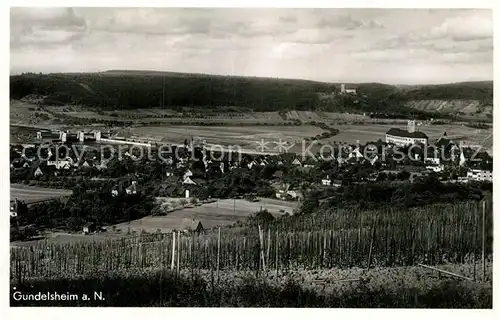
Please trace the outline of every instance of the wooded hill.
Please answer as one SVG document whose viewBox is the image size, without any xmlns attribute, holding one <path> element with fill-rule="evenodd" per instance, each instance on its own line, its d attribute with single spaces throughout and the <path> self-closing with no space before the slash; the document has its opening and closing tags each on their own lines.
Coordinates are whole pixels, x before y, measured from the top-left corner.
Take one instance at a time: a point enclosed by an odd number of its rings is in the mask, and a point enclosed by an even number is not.
<svg viewBox="0 0 500 321">
<path fill-rule="evenodd" d="M 340 84 L 300 80 L 268 78 L 225 76 L 149 71 L 125 71 L 113 70 L 100 73 L 67 73 L 41 74 L 27 73 L 10 77 L 10 99 L 20 99 L 29 95 L 45 96 L 41 104 L 50 105 L 80 105 L 105 109 L 175 108 L 184 107 L 210 108 L 213 112 L 219 108 L 239 107 L 255 111 L 301 110 L 347 111 L 352 110 L 381 113 L 385 112 L 414 113 L 412 109 L 404 106 L 406 101 L 420 99 L 474 99 L 491 103 L 493 95 L 493 82 L 462 83 L 441 85 L 410 87 L 400 87 L 376 83 L 346 84 L 350 88 L 357 88 L 357 96 L 345 97 L 333 94 L 326 100 L 319 97 L 340 91 Z"/>
</svg>

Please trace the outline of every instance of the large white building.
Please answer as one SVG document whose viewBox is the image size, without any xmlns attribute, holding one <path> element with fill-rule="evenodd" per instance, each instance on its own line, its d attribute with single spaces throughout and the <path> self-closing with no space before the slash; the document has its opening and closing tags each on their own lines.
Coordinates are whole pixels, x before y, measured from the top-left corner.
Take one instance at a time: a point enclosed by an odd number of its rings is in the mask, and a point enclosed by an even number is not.
<svg viewBox="0 0 500 321">
<path fill-rule="evenodd" d="M 341 84 L 341 94 L 357 94 L 356 89 L 346 89 L 346 88 L 345 84 Z"/>
<path fill-rule="evenodd" d="M 428 143 L 428 137 L 425 133 L 415 130 L 415 120 L 409 120 L 408 123 L 407 130 L 396 128 L 391 128 L 386 134 L 386 142 L 399 146 L 411 145 L 419 143 L 426 144 Z"/>
</svg>

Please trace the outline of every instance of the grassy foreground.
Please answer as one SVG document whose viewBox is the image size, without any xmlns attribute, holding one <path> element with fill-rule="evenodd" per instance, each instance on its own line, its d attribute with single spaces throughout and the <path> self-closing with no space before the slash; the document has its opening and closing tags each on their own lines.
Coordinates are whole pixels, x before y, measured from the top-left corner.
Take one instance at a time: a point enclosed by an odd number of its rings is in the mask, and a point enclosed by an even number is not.
<svg viewBox="0 0 500 321">
<path fill-rule="evenodd" d="M 358 282 L 351 283 L 340 291 L 305 287 L 301 279 L 286 277 L 277 282 L 275 277 L 248 275 L 239 278 L 231 277 L 222 277 L 218 283 L 214 274 L 204 275 L 191 273 L 176 275 L 169 271 L 133 273 L 128 275 L 118 274 L 87 276 L 67 278 L 31 280 L 11 287 L 10 306 L 91 306 L 138 307 L 142 306 L 165 307 L 322 307 L 353 308 L 492 308 L 492 283 L 479 283 L 449 279 L 435 279 L 430 282 L 416 283 L 412 285 L 394 286 L 398 282 L 393 282 L 391 286 L 371 286 L 369 279 L 362 279 Z M 20 301 L 13 299 L 16 292 L 26 294 L 46 293 L 77 294 L 79 299 L 68 301 L 33 301 Z M 104 300 L 94 297 L 94 292 L 101 293 Z M 90 300 L 82 300 L 83 294 L 87 294 Z"/>
</svg>

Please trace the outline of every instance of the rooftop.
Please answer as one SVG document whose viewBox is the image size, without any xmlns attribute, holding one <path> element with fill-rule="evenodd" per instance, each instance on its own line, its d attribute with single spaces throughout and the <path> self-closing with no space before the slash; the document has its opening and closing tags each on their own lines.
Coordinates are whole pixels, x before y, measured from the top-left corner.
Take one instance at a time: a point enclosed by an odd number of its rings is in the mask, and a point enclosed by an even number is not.
<svg viewBox="0 0 500 321">
<path fill-rule="evenodd" d="M 419 131 L 411 132 L 411 133 L 406 130 L 404 130 L 397 128 L 391 128 L 386 134 L 400 137 L 415 138 L 428 139 L 428 136 L 424 133 Z"/>
</svg>

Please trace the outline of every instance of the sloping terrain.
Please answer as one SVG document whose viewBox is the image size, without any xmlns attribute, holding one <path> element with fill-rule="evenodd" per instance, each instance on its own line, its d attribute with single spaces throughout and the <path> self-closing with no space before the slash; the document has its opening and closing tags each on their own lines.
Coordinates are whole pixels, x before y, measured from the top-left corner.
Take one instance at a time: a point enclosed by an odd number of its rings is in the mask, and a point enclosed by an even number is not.
<svg viewBox="0 0 500 321">
<path fill-rule="evenodd" d="M 339 95 L 340 84 L 294 79 L 280 79 L 143 71 L 111 71 L 102 73 L 42 74 L 29 73 L 10 77 L 10 99 L 22 99 L 28 96 L 42 97 L 36 102 L 42 106 L 81 106 L 100 113 L 107 111 L 118 115 L 118 111 L 127 111 L 159 108 L 185 113 L 187 108 L 190 117 L 210 119 L 217 118 L 255 118 L 246 113 L 257 112 L 279 112 L 280 117 L 292 120 L 312 121 L 324 118 L 311 111 L 390 114 L 391 118 L 419 114 L 428 118 L 429 113 L 439 112 L 444 115 L 448 113 L 471 116 L 480 114 L 484 117 L 491 113 L 493 94 L 493 81 L 460 83 L 437 85 L 407 86 L 395 86 L 377 83 L 345 84 L 350 88 L 357 89 L 357 95 Z M 143 116 L 155 117 L 150 113 L 144 113 Z M 277 115 L 265 115 L 274 120 Z"/>
<path fill-rule="evenodd" d="M 470 100 L 455 99 L 451 100 L 413 100 L 406 103 L 408 107 L 424 111 L 433 112 L 434 111 L 445 114 L 453 114 L 459 116 L 469 116 L 479 118 L 488 118 L 492 119 L 493 112 L 493 108 L 492 104 L 486 104 L 479 100 Z"/>
</svg>

